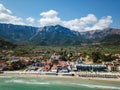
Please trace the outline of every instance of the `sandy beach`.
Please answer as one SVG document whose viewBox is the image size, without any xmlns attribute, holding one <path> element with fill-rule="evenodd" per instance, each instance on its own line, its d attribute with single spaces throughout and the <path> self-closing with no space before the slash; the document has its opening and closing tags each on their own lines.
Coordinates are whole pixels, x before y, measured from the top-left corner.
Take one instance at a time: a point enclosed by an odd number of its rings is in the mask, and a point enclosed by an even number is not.
<svg viewBox="0 0 120 90">
<path fill-rule="evenodd" d="M 59 78 L 72 79 L 77 79 L 90 80 L 98 80 L 103 81 L 101 80 L 105 81 L 103 80 L 108 81 L 116 81 L 120 82 L 120 78 L 105 78 L 91 77 L 81 77 L 77 75 L 72 76 L 68 76 L 56 75 L 47 75 L 36 72 L 28 72 L 14 71 L 11 72 L 11 71 L 7 72 L 6 72 L 2 74 L 0 74 L 0 78 L 5 78 L 18 77 L 32 78 Z M 119 75 L 119 73 L 116 74 Z"/>
</svg>

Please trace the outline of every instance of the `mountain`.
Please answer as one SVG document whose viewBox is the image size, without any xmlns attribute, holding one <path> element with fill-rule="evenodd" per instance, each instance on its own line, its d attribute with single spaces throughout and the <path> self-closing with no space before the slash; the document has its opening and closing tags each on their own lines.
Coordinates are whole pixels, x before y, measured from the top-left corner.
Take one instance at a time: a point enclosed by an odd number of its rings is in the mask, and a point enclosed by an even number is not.
<svg viewBox="0 0 120 90">
<path fill-rule="evenodd" d="M 116 45 L 120 45 L 120 34 L 112 34 L 108 35 L 103 38 L 102 38 L 100 42 L 103 44 L 107 44 Z"/>
<path fill-rule="evenodd" d="M 28 43 L 29 38 L 30 38 L 36 34 L 34 33 L 36 33 L 38 28 L 29 26 L 14 25 L 12 24 L 0 24 L 0 37 L 4 38 L 13 43 L 18 44 L 23 44 Z"/>
<path fill-rule="evenodd" d="M 120 34 L 120 29 L 108 28 L 107 29 L 101 30 L 97 30 L 84 32 L 79 33 L 81 34 L 83 38 L 88 39 L 86 40 L 93 43 L 98 42 L 102 43 L 103 42 L 108 42 L 108 44 L 110 39 L 111 41 L 110 43 L 113 42 L 112 39 L 114 37 L 116 37 L 117 35 L 117 40 L 120 39 L 119 37 L 118 39 L 118 37 Z M 107 38 L 109 37 L 109 40 Z M 112 38 L 110 38 L 110 37 L 111 37 Z M 112 37 L 112 36 L 113 36 L 113 37 Z M 107 40 L 108 40 L 108 41 L 107 41 Z"/>
<path fill-rule="evenodd" d="M 70 30 L 70 29 L 63 27 L 59 25 L 53 26 L 47 26 L 39 28 L 35 27 L 27 26 L 16 25 L 8 24 L 0 24 L 0 37 L 4 38 L 13 43 L 21 45 L 25 44 L 26 46 L 26 44 L 39 45 L 80 45 L 81 43 L 82 38 L 79 32 L 73 31 Z"/>
<path fill-rule="evenodd" d="M 47 26 L 43 27 L 41 31 L 38 32 L 36 36 L 34 36 L 31 40 L 32 42 L 38 45 L 44 44 L 45 45 L 80 45 L 81 41 L 82 43 L 82 38 L 79 32 L 71 31 L 70 29 L 63 27 L 59 25 L 55 25 L 57 26 Z"/>
<path fill-rule="evenodd" d="M 5 39 L 15 44 L 22 45 L 76 45 L 87 44 L 98 43 L 103 44 L 107 43 L 108 44 L 115 43 L 119 44 L 118 41 L 120 41 L 120 29 L 116 29 L 110 28 L 103 30 L 97 30 L 84 32 L 80 32 L 74 31 L 59 25 L 52 26 L 38 27 L 24 26 L 20 25 L 6 24 L 2 24 L 1 22 L 0 27 L 0 37 Z"/>
<path fill-rule="evenodd" d="M 111 34 L 120 34 L 120 29 L 106 28 L 108 29 L 100 30 L 95 30 L 91 31 L 81 32 L 81 35 L 84 37 L 88 39 L 101 38 Z"/>
<path fill-rule="evenodd" d="M 4 49 L 8 49 L 13 48 L 17 45 L 15 45 L 6 40 L 2 38 L 0 38 L 0 48 L 1 50 Z"/>
</svg>

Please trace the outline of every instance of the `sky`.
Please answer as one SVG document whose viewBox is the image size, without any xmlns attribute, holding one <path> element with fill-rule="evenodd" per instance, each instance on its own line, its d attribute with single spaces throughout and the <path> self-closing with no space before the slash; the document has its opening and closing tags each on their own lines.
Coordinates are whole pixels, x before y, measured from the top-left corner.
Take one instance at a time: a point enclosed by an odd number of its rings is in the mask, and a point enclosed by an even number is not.
<svg viewBox="0 0 120 90">
<path fill-rule="evenodd" d="M 119 9 L 120 5 L 120 0 L 0 0 L 0 23 L 8 23 L 21 25 L 25 25 L 39 27 L 47 26 L 51 25 L 55 25 L 59 24 L 72 30 L 81 31 L 88 31 L 92 30 L 110 28 L 108 27 L 115 28 L 120 28 L 120 13 Z"/>
</svg>

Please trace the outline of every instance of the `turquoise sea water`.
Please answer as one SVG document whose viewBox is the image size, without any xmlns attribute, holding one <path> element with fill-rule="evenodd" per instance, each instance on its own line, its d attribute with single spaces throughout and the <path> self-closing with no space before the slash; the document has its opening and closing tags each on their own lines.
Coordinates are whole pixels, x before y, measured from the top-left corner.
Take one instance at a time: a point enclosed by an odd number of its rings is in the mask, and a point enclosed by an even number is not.
<svg viewBox="0 0 120 90">
<path fill-rule="evenodd" d="M 6 77 L 4 78 L 0 78 L 0 90 L 120 90 L 120 82 L 116 81 L 118 82 L 112 81 L 108 81 L 90 80 L 79 79 L 71 78 L 51 78 L 53 77 L 49 78 L 43 77 L 36 78 L 32 78 L 16 77 Z"/>
</svg>

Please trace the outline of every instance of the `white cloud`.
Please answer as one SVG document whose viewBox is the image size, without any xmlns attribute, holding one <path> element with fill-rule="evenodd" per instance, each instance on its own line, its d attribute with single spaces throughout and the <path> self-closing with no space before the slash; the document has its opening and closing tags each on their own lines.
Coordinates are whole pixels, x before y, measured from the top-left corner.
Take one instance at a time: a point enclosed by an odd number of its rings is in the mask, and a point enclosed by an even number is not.
<svg viewBox="0 0 120 90">
<path fill-rule="evenodd" d="M 103 17 L 100 19 L 99 19 L 93 14 L 88 14 L 88 15 L 84 17 L 78 18 L 71 20 L 67 21 L 61 20 L 62 19 L 57 16 L 58 14 L 58 12 L 54 10 L 50 10 L 46 12 L 43 12 L 39 15 L 43 17 L 39 19 L 40 26 L 46 26 L 59 24 L 72 30 L 81 31 L 86 31 L 100 29 L 104 29 L 109 27 L 112 22 L 112 18 L 111 16 Z"/>
<path fill-rule="evenodd" d="M 62 25 L 66 27 L 72 29 L 70 30 L 83 31 L 98 30 L 102 30 L 109 27 L 112 22 L 112 16 L 102 17 L 101 19 L 97 19 L 97 17 L 93 14 L 89 14 L 85 17 L 83 17 L 79 19 L 76 19 L 68 21 L 62 21 Z"/>
<path fill-rule="evenodd" d="M 104 29 L 109 27 L 109 26 L 112 22 L 112 17 L 110 16 L 106 16 L 108 17 L 104 17 L 100 19 L 97 23 L 93 25 L 94 26 L 89 29 L 91 30 L 100 29 Z"/>
<path fill-rule="evenodd" d="M 68 21 L 63 21 L 62 25 L 71 29 L 72 30 L 74 30 L 79 31 L 84 30 L 87 25 L 91 25 L 97 22 L 97 20 L 96 16 L 92 14 L 89 14 L 85 17 L 83 17 L 79 19 L 76 19 Z"/>
<path fill-rule="evenodd" d="M 88 30 L 87 31 L 91 30 L 102 29 L 108 28 L 112 22 L 112 17 L 110 16 L 103 17 L 100 19 L 99 19 L 93 14 L 88 14 L 88 15 L 84 17 L 78 18 L 71 20 L 66 21 L 64 20 L 60 20 L 62 19 L 58 17 L 58 12 L 54 10 L 48 10 L 50 11 L 40 13 L 41 18 L 37 21 L 40 23 L 40 26 L 44 26 L 55 25 L 59 24 L 72 30 L 80 31 L 84 31 Z M 35 24 L 35 19 L 31 17 L 26 18 L 27 24 L 24 23 L 22 18 L 15 16 L 11 13 L 13 12 L 11 11 L 5 7 L 3 6 L 5 5 L 0 4 L 0 23 L 9 23 L 21 25 L 31 25 Z"/>
<path fill-rule="evenodd" d="M 84 22 L 86 24 L 93 24 L 98 21 L 97 20 L 97 19 L 95 15 L 93 14 L 89 14 L 85 17 L 80 18 L 80 22 Z"/>
<path fill-rule="evenodd" d="M 9 23 L 22 25 L 26 24 L 22 22 L 22 18 L 16 17 L 18 16 L 13 16 L 11 11 L 3 6 L 4 5 L 0 4 L 0 23 Z"/>
<path fill-rule="evenodd" d="M 6 9 L 1 3 L 0 5 L 0 13 L 11 14 L 13 13 L 8 9 Z"/>
<path fill-rule="evenodd" d="M 57 16 L 58 12 L 54 10 L 50 10 L 46 12 L 42 12 L 40 15 L 46 18 L 46 17 L 53 18 Z"/>
<path fill-rule="evenodd" d="M 43 17 L 42 18 L 41 17 L 39 21 L 41 26 L 46 26 L 53 25 L 60 24 L 61 21 L 59 17 L 57 17 L 58 12 L 54 11 L 55 10 L 51 10 L 47 12 L 43 12 L 39 15 Z"/>
<path fill-rule="evenodd" d="M 34 23 L 35 19 L 31 17 L 29 17 L 25 19 L 30 23 Z"/>
</svg>

